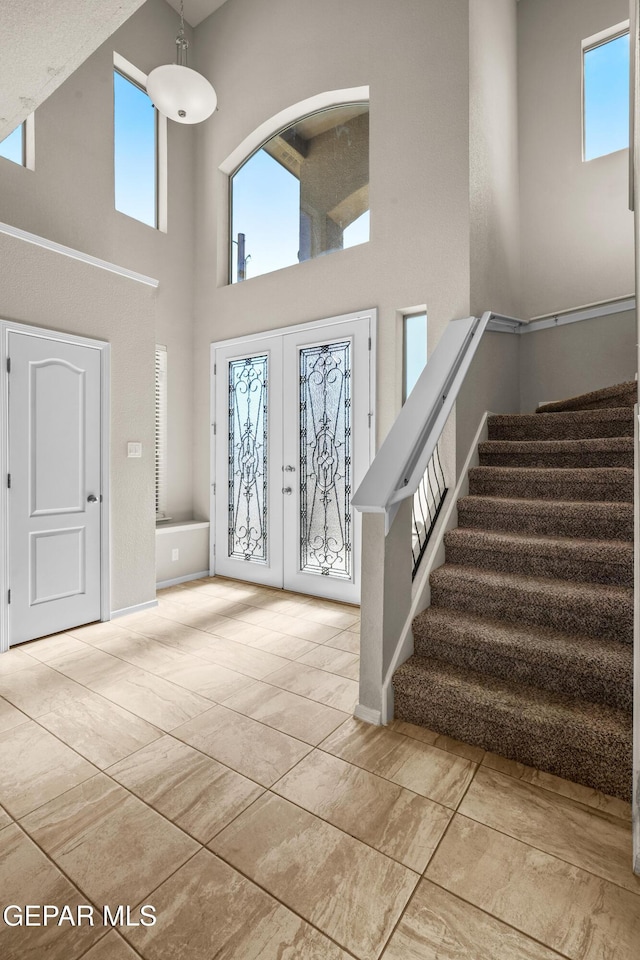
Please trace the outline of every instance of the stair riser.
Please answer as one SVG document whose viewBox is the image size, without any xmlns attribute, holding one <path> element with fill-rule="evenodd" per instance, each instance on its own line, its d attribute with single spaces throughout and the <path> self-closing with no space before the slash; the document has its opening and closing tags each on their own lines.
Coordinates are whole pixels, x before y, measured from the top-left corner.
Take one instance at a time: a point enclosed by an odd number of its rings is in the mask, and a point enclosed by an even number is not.
<svg viewBox="0 0 640 960">
<path fill-rule="evenodd" d="M 633 556 L 619 562 L 607 563 L 581 558 L 550 556 L 529 554 L 523 549 L 504 550 L 499 552 L 459 545 L 446 547 L 446 557 L 447 563 L 479 567 L 483 569 L 512 573 L 519 573 L 525 576 L 548 577 L 576 582 L 592 582 L 633 587 Z"/>
<path fill-rule="evenodd" d="M 561 422 L 549 423 L 550 418 L 544 418 L 539 415 L 532 415 L 525 421 L 509 423 L 492 423 L 491 417 L 488 422 L 488 439 L 498 441 L 570 440 L 633 436 L 633 418 L 631 413 L 626 419 L 606 420 L 566 424 Z"/>
<path fill-rule="evenodd" d="M 633 540 L 633 518 L 632 505 L 624 515 L 619 511 L 597 516 L 588 515 L 584 512 L 572 514 L 538 513 L 534 514 L 523 512 L 493 512 L 458 503 L 458 523 L 460 527 L 514 533 L 599 539 Z"/>
<path fill-rule="evenodd" d="M 631 597 L 627 602 L 614 601 L 604 602 L 602 598 L 582 595 L 578 597 L 565 596 L 554 598 L 544 595 L 533 595 L 523 590 L 513 589 L 506 593 L 485 589 L 463 592 L 458 584 L 445 586 L 436 582 L 431 588 L 431 603 L 435 606 L 451 608 L 513 623 L 528 622 L 569 632 L 576 632 L 609 640 L 629 643 L 633 643 L 633 605 Z"/>
<path fill-rule="evenodd" d="M 468 701 L 453 702 L 447 691 L 444 695 L 435 684 L 419 691 L 409 691 L 394 677 L 395 717 L 480 747 L 526 765 L 545 770 L 560 777 L 582 784 L 628 801 L 631 796 L 632 771 L 631 736 L 628 745 L 604 743 L 600 745 L 594 744 L 592 749 L 579 749 L 579 741 L 561 727 L 547 731 L 542 737 L 539 729 L 529 727 L 512 715 L 489 714 L 485 708 Z"/>
<path fill-rule="evenodd" d="M 598 672 L 579 669 L 565 661 L 554 664 L 547 661 L 542 670 L 538 663 L 527 662 L 524 658 L 526 651 L 516 651 L 503 655 L 493 650 L 475 648 L 463 638 L 439 636 L 432 632 L 424 636 L 414 631 L 414 650 L 417 655 L 437 660 L 510 682 L 523 683 L 606 706 L 631 712 L 633 684 L 632 669 L 603 677 Z"/>
<path fill-rule="evenodd" d="M 633 502 L 633 474 L 625 474 L 618 477 L 600 478 L 576 477 L 572 475 L 563 477 L 556 474 L 535 476 L 511 475 L 502 476 L 479 472 L 484 468 L 472 468 L 469 472 L 469 491 L 471 495 L 529 499 L 595 501 L 614 501 Z"/>
<path fill-rule="evenodd" d="M 597 452 L 572 452 L 540 454 L 531 454 L 519 452 L 497 453 L 491 453 L 480 450 L 479 461 L 481 466 L 512 467 L 525 467 L 542 469 L 565 468 L 581 469 L 586 468 L 596 468 L 619 467 L 633 468 L 633 449 L 627 451 Z"/>
</svg>

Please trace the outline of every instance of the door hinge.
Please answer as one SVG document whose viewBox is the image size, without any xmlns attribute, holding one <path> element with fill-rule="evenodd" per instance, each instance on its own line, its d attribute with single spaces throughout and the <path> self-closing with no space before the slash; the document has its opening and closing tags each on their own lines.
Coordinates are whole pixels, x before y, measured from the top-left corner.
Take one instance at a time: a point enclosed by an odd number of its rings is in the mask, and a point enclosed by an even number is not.
<svg viewBox="0 0 640 960">
<path fill-rule="evenodd" d="M 7 357 L 6 364 L 6 368 L 8 373 L 12 372 L 11 371 L 11 361 L 10 357 Z"/>
<path fill-rule="evenodd" d="M 212 424 L 213 430 L 214 437 L 216 434 L 216 423 Z"/>
<path fill-rule="evenodd" d="M 372 424 L 373 413 L 369 412 L 371 413 L 368 413 L 368 425 L 370 429 Z"/>
<path fill-rule="evenodd" d="M 216 491 L 216 483 L 213 483 L 213 493 L 215 497 Z"/>
<path fill-rule="evenodd" d="M 217 364 L 214 364 L 214 368 L 213 373 L 214 371 L 214 376 L 217 375 Z"/>
<path fill-rule="evenodd" d="M 7 487 L 10 488 L 11 488 L 11 475 L 9 472 L 7 475 Z"/>
<path fill-rule="evenodd" d="M 12 603 L 11 602 L 11 591 L 9 588 L 8 593 L 8 604 Z"/>
<path fill-rule="evenodd" d="M 372 345 L 372 340 L 370 336 L 368 339 L 368 350 L 371 351 Z"/>
</svg>

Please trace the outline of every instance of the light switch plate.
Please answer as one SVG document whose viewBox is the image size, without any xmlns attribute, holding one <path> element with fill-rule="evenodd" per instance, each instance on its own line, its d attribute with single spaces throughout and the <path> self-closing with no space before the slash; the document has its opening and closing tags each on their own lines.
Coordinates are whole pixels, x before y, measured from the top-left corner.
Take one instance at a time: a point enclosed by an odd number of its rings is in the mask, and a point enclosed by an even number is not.
<svg viewBox="0 0 640 960">
<path fill-rule="evenodd" d="M 128 458 L 142 458 L 142 443 L 138 442 L 128 442 L 127 449 L 128 447 Z"/>
</svg>

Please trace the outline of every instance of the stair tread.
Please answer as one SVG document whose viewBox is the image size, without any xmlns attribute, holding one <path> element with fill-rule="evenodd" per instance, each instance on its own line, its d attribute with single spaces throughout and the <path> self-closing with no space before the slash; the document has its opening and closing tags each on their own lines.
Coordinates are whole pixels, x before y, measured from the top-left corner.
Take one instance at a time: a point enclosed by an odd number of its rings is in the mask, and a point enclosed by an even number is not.
<svg viewBox="0 0 640 960">
<path fill-rule="evenodd" d="M 601 600 L 615 600 L 621 603 L 633 602 L 633 589 L 613 584 L 583 583 L 544 577 L 537 577 L 483 569 L 479 567 L 446 563 L 431 573 L 430 579 L 432 586 L 453 581 L 460 586 L 465 584 L 522 591 L 538 595 L 546 595 L 551 598 L 577 597 L 597 597 Z"/>
<path fill-rule="evenodd" d="M 510 453 L 517 452 L 523 453 L 586 452 L 620 452 L 633 451 L 634 438 L 630 436 L 614 436 L 612 437 L 584 438 L 519 440 L 488 440 L 480 443 L 478 448 L 480 452 Z"/>
<path fill-rule="evenodd" d="M 528 512 L 549 512 L 582 511 L 587 507 L 591 509 L 607 512 L 633 513 L 633 505 L 626 501 L 605 500 L 601 501 L 557 500 L 495 496 L 487 494 L 475 495 L 471 494 L 458 499 L 458 504 L 474 506 L 484 506 L 499 509 L 516 508 Z"/>
<path fill-rule="evenodd" d="M 537 425 L 545 421 L 556 425 L 560 423 L 570 424 L 592 422 L 608 422 L 612 420 L 620 420 L 626 422 L 633 421 L 633 408 L 625 407 L 598 408 L 583 410 L 559 411 L 555 413 L 550 413 L 543 412 L 527 414 L 520 413 L 514 414 L 491 414 L 488 419 L 489 424 L 518 424 L 533 423 Z"/>
<path fill-rule="evenodd" d="M 444 537 L 446 545 L 462 543 L 472 545 L 476 548 L 503 552 L 526 549 L 531 552 L 547 555 L 555 553 L 579 557 L 586 557 L 602 563 L 617 562 L 622 558 L 633 558 L 633 542 L 623 540 L 567 537 L 521 533 L 503 532 L 478 528 L 463 528 L 459 527 L 447 532 Z"/>
<path fill-rule="evenodd" d="M 621 398 L 627 395 L 635 395 L 637 391 L 637 381 L 631 380 L 595 390 L 563 400 L 540 404 L 536 412 L 544 413 L 561 412 L 576 409 L 584 409 L 597 402 L 608 409 L 619 407 L 633 406 L 633 404 L 615 402 L 616 398 Z M 610 403 L 604 404 L 609 399 Z"/>
<path fill-rule="evenodd" d="M 587 701 L 579 697 L 546 690 L 518 681 L 499 679 L 475 671 L 414 654 L 398 668 L 393 679 L 396 717 L 497 753 L 514 760 L 628 800 L 631 796 L 632 770 L 632 714 L 624 710 Z"/>
<path fill-rule="evenodd" d="M 395 676 L 399 682 L 407 681 L 420 682 L 433 686 L 435 682 L 450 688 L 459 698 L 483 705 L 497 715 L 507 714 L 511 723 L 517 721 L 519 725 L 535 723 L 542 735 L 544 728 L 552 727 L 563 729 L 573 737 L 583 740 L 585 732 L 597 728 L 598 736 L 619 740 L 626 745 L 631 736 L 632 719 L 629 712 L 517 682 L 502 680 L 415 654 L 397 669 Z"/>
<path fill-rule="evenodd" d="M 626 672 L 631 683 L 633 675 L 633 649 L 631 645 L 602 640 L 596 637 L 521 622 L 516 624 L 471 613 L 433 606 L 427 608 L 415 618 L 413 625 L 414 636 L 418 639 L 426 638 L 428 634 L 446 629 L 450 643 L 458 640 L 466 646 L 491 647 L 502 650 L 517 652 L 519 656 L 531 658 L 547 663 L 550 659 L 560 663 L 570 663 L 586 670 L 595 665 L 614 666 L 618 674 Z"/>
<path fill-rule="evenodd" d="M 593 467 L 583 468 L 575 467 L 567 468 L 551 467 L 522 467 L 510 466 L 506 467 L 500 466 L 477 466 L 470 468 L 469 474 L 484 475 L 495 474 L 499 476 L 506 476 L 510 474 L 515 474 L 520 477 L 531 477 L 537 475 L 548 478 L 552 480 L 566 477 L 569 474 L 576 474 L 575 479 L 590 483 L 595 479 L 608 480 L 611 476 L 618 477 L 633 477 L 633 467 Z"/>
</svg>

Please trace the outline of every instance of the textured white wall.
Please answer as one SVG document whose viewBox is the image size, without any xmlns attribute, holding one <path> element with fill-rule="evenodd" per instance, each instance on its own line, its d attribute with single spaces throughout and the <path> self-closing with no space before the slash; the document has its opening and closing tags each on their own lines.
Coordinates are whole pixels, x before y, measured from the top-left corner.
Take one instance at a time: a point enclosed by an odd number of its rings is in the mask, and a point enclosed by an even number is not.
<svg viewBox="0 0 640 960">
<path fill-rule="evenodd" d="M 471 0 L 469 6 L 470 136 L 471 270 L 471 309 L 477 316 L 488 309 L 518 317 L 520 308 L 520 254 L 517 71 L 517 0 Z"/>
<path fill-rule="evenodd" d="M 0 59 L 0 139 L 7 135 L 69 77 L 85 59 L 141 6 L 144 0 L 100 0 L 99 4 L 91 0 L 57 0 L 53 3 L 47 3 L 42 0 L 2 0 L 0 23 L 0 42 L 3 53 Z"/>
<path fill-rule="evenodd" d="M 112 38 L 101 46 L 35 113 L 36 151 L 35 171 L 26 170 L 0 157 L 0 220 L 158 279 L 161 283 L 154 302 L 157 340 L 168 348 L 168 510 L 177 520 L 192 516 L 192 322 L 193 316 L 194 130 L 187 126 L 168 123 L 169 187 L 168 233 L 164 234 L 117 212 L 114 207 L 113 150 L 113 50 L 147 73 L 157 64 L 173 60 L 178 17 L 163 0 L 150 0 Z M 94 304 L 88 298 L 83 304 L 89 323 Z M 106 323 L 99 336 L 111 340 L 111 325 Z M 152 379 L 145 387 L 153 393 Z"/>
<path fill-rule="evenodd" d="M 209 343 L 215 340 L 340 314 L 371 306 L 379 307 L 378 436 L 384 437 L 399 409 L 401 385 L 396 366 L 397 309 L 427 303 L 432 346 L 449 318 L 469 315 L 468 89 L 468 0 L 412 0 L 345 3 L 341 0 L 275 0 L 266 5 L 247 0 L 230 0 L 195 30 L 196 64 L 212 81 L 219 95 L 219 112 L 198 131 L 198 277 L 196 315 L 196 504 L 199 514 L 209 510 Z M 232 286 L 226 285 L 228 179 L 217 168 L 254 128 L 292 104 L 325 91 L 370 85 L 370 170 L 371 242 Z"/>
<path fill-rule="evenodd" d="M 0 286 L 0 318 L 85 336 L 111 342 L 112 387 L 111 394 L 111 605 L 114 610 L 155 599 L 154 415 L 153 377 L 154 365 L 154 291 L 149 287 L 0 233 L 0 262 L 2 266 L 2 282 Z M 132 439 L 142 441 L 144 453 L 142 459 L 128 459 L 126 443 Z"/>
<path fill-rule="evenodd" d="M 633 216 L 628 210 L 628 152 L 624 150 L 583 164 L 582 155 L 581 96 L 581 41 L 629 17 L 629 0 L 520 0 L 518 7 L 521 218 L 523 278 L 523 316 L 527 318 L 631 294 L 634 290 Z"/>
<path fill-rule="evenodd" d="M 567 398 L 614 384 L 634 379 L 636 371 L 636 346 L 637 338 L 635 312 L 629 311 L 537 331 L 519 337 L 520 343 L 520 411 L 531 414 L 539 403 Z"/>
</svg>

